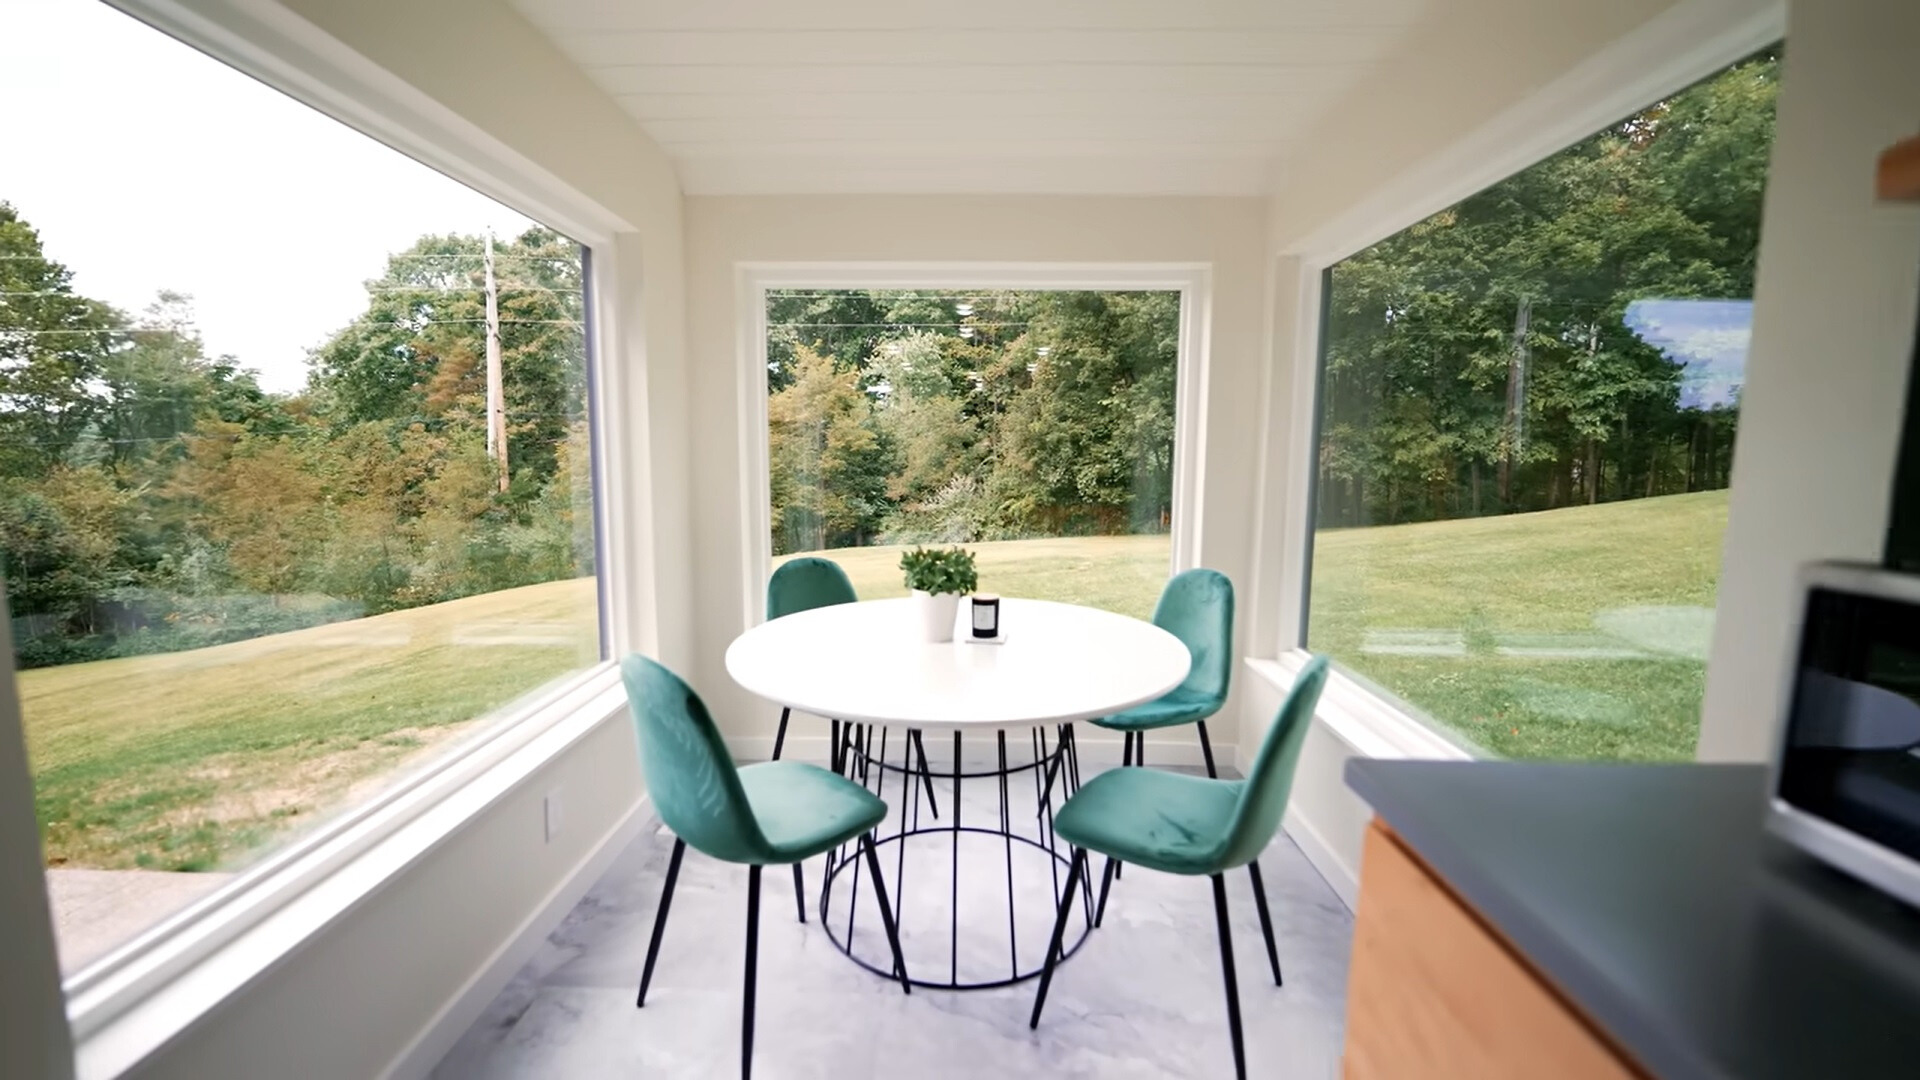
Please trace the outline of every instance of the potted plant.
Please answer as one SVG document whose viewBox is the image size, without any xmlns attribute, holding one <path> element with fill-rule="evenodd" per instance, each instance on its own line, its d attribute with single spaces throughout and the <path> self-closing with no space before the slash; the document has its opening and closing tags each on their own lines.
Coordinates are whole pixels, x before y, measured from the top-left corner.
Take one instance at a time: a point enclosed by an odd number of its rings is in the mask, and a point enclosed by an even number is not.
<svg viewBox="0 0 1920 1080">
<path fill-rule="evenodd" d="M 974 555 L 961 547 L 938 549 L 917 547 L 902 554 L 900 565 L 905 573 L 905 583 L 912 592 L 912 601 L 921 622 L 926 640 L 934 643 L 952 641 L 960 598 L 975 591 L 978 581 Z"/>
</svg>

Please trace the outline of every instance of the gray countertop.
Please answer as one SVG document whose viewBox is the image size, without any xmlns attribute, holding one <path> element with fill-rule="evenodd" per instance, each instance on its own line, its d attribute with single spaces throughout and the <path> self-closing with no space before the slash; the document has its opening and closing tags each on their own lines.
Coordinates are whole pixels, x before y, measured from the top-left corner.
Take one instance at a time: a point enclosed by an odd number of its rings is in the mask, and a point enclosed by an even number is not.
<svg viewBox="0 0 1920 1080">
<path fill-rule="evenodd" d="M 1380 761 L 1352 761 L 1346 781 L 1410 847 L 1639 1065 L 1661 1078 L 1920 1077 L 1920 914 L 1775 843 L 1761 831 L 1766 774 L 1759 766 L 1656 766 Z"/>
</svg>

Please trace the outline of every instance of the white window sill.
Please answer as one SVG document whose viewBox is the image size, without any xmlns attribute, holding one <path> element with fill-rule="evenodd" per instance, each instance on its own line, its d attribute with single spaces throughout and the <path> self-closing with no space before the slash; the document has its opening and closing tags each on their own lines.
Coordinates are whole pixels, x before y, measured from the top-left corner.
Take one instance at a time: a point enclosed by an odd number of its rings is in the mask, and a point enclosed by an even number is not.
<svg viewBox="0 0 1920 1080">
<path fill-rule="evenodd" d="M 1369 758 L 1471 760 L 1472 755 L 1419 720 L 1334 668 L 1330 672 L 1315 714 L 1317 720 L 1358 755 Z M 1303 650 L 1292 650 L 1275 659 L 1246 658 L 1247 668 L 1283 692 L 1290 689 L 1300 670 L 1313 655 Z"/>
<path fill-rule="evenodd" d="M 464 825 L 595 729 L 626 712 L 626 696 L 615 664 L 602 663 L 532 704 L 518 720 L 503 722 L 495 732 L 247 875 L 248 879 L 165 921 L 72 979 L 66 987 L 78 1079 L 99 1080 L 124 1074 L 299 949 L 318 932 L 335 923 L 458 833 Z"/>
</svg>

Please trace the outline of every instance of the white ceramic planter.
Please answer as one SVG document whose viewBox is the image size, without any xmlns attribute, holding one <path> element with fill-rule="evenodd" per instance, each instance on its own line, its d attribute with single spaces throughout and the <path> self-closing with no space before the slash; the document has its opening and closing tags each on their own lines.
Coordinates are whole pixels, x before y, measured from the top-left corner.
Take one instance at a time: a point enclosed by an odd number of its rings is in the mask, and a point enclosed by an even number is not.
<svg viewBox="0 0 1920 1080">
<path fill-rule="evenodd" d="M 912 602 L 920 623 L 925 640 L 931 643 L 952 642 L 960 598 L 959 594 L 930 594 L 914 589 L 911 593 Z"/>
</svg>

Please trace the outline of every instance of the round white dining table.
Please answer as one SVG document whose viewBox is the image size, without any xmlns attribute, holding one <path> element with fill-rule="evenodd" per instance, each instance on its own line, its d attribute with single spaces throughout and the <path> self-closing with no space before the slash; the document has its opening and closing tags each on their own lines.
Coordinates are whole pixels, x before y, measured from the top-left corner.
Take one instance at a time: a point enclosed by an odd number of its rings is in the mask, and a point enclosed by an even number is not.
<svg viewBox="0 0 1920 1080">
<path fill-rule="evenodd" d="M 1080 785 L 1072 722 L 1106 716 L 1157 698 L 1178 686 L 1190 672 L 1192 656 L 1180 639 L 1148 622 L 1088 607 L 1012 597 L 1001 600 L 1001 639 L 990 643 L 971 639 L 968 603 L 962 601 L 952 642 L 927 643 L 914 603 L 904 598 L 821 607 L 772 620 L 744 632 L 726 651 L 727 672 L 744 688 L 776 704 L 833 720 L 831 765 L 889 801 L 889 818 L 875 832 L 883 866 L 892 862 L 890 890 L 913 984 L 957 991 L 1005 986 L 1040 973 L 1055 912 L 1067 902 L 1060 888 L 1068 861 L 1052 831 L 1053 810 Z M 892 978 L 892 960 L 870 930 L 862 948 L 855 935 L 860 903 L 861 861 L 830 852 L 817 910 L 835 946 L 867 969 Z M 1084 886 L 1078 932 L 1061 947 L 1070 956 L 1092 928 L 1091 890 Z M 833 914 L 835 895 L 844 895 L 844 912 Z"/>
<path fill-rule="evenodd" d="M 1178 638 L 1149 622 L 1093 608 L 1048 601 L 1008 598 L 1001 600 L 1002 643 L 977 643 L 970 638 L 967 602 L 962 601 L 953 642 L 926 643 L 912 601 L 902 598 L 816 608 L 764 623 L 739 636 L 725 653 L 728 673 L 743 688 L 784 706 L 847 722 L 907 727 L 930 731 L 1028 728 L 1105 716 L 1157 698 L 1178 686 L 1190 674 L 1191 654 Z"/>
</svg>

